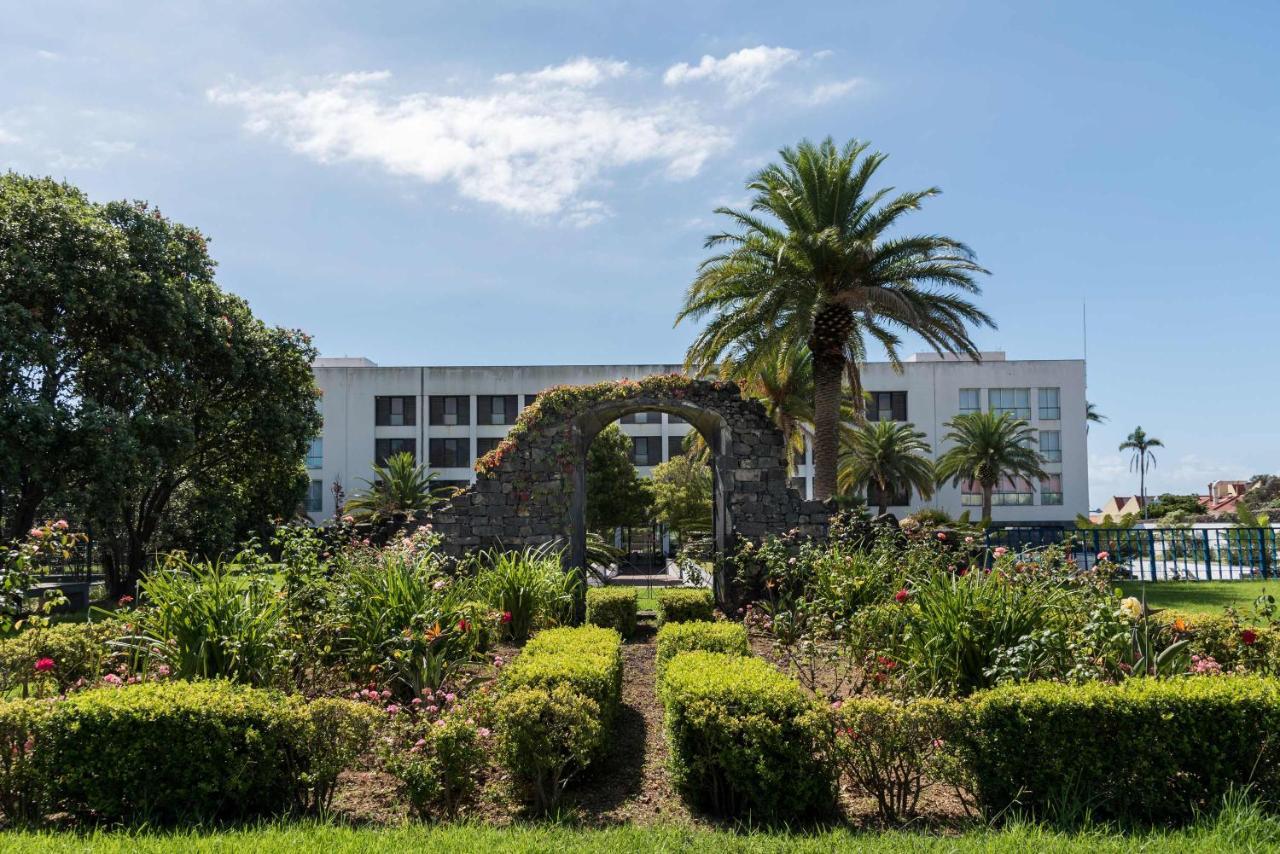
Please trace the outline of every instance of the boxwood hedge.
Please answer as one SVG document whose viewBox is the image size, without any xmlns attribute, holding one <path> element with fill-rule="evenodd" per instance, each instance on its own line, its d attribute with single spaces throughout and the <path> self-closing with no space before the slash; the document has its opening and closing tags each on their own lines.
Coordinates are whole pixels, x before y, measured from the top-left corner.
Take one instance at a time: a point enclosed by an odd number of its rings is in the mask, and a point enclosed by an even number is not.
<svg viewBox="0 0 1280 854">
<path fill-rule="evenodd" d="M 714 615 L 714 598 L 711 590 L 703 588 L 670 588 L 659 590 L 656 595 L 657 609 L 657 624 L 661 626 L 667 623 L 694 621 L 711 621 Z"/>
<path fill-rule="evenodd" d="M 601 627 L 615 629 L 626 640 L 634 635 L 637 621 L 638 599 L 636 587 L 611 586 L 588 589 L 586 596 L 586 623 Z"/>
<path fill-rule="evenodd" d="M 717 652 L 729 655 L 744 656 L 749 655 L 748 635 L 744 626 L 740 623 L 722 622 L 693 621 L 678 623 L 668 623 L 662 626 L 656 636 L 656 660 L 659 673 L 663 670 L 665 663 L 679 653 L 693 651 Z"/>
<path fill-rule="evenodd" d="M 504 671 L 502 681 L 505 691 L 526 687 L 550 690 L 557 685 L 564 684 L 598 703 L 607 729 L 620 706 L 622 673 L 621 636 L 613 629 L 587 625 L 574 628 L 553 628 L 538 633 Z"/>
</svg>

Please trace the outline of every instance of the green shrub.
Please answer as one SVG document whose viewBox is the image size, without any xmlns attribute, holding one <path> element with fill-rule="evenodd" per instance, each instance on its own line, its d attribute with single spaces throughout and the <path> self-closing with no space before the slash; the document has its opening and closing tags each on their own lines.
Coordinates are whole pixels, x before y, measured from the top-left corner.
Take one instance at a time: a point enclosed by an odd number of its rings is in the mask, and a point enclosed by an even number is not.
<svg viewBox="0 0 1280 854">
<path fill-rule="evenodd" d="M 34 750 L 39 729 L 52 707 L 47 703 L 30 700 L 0 701 L 0 812 L 8 825 L 22 824 L 40 817 L 44 801 L 45 779 L 35 761 Z"/>
<path fill-rule="evenodd" d="M 636 628 L 638 604 L 637 590 L 633 587 L 600 587 L 588 589 L 586 597 L 586 620 L 589 624 L 617 630 L 624 639 L 632 638 Z"/>
<path fill-rule="evenodd" d="M 503 688 L 509 691 L 527 687 L 547 689 L 563 684 L 597 703 L 606 728 L 610 725 L 620 705 L 622 672 L 621 639 L 615 630 L 592 626 L 544 630 L 534 637 L 512 663 L 504 669 L 502 679 Z"/>
<path fill-rule="evenodd" d="M 574 775 L 586 766 L 601 749 L 606 730 L 599 705 L 594 700 L 575 691 L 568 684 L 559 684 L 548 690 L 521 687 L 500 698 L 494 707 L 498 757 L 515 782 L 528 790 L 537 809 L 544 812 L 556 808 L 565 787 Z"/>
<path fill-rule="evenodd" d="M 461 804 L 476 789 L 479 771 L 485 766 L 486 752 L 480 729 L 464 709 L 455 709 L 435 721 L 423 720 L 408 728 L 403 737 L 386 755 L 385 762 L 388 771 L 401 781 L 414 813 L 420 818 L 453 817 Z"/>
<path fill-rule="evenodd" d="M 703 588 L 669 588 L 659 590 L 656 596 L 657 602 L 657 624 L 661 626 L 667 623 L 712 620 L 714 615 L 714 600 L 711 590 Z"/>
<path fill-rule="evenodd" d="M 318 703 L 314 721 L 308 705 L 299 698 L 222 682 L 173 682 L 94 690 L 75 694 L 56 704 L 40 728 L 35 759 L 49 786 L 51 806 L 79 816 L 114 821 L 168 823 L 180 819 L 202 820 L 245 817 L 273 813 L 308 804 L 322 804 L 332 791 L 333 780 L 371 733 L 376 711 L 344 700 Z M 335 743 L 335 738 L 356 739 L 350 743 Z"/>
<path fill-rule="evenodd" d="M 822 714 L 800 685 L 761 659 L 704 652 L 681 653 L 666 663 L 660 686 L 674 782 L 690 802 L 715 813 L 767 821 L 790 821 L 826 813 L 834 804 L 834 774 L 817 750 L 823 727 Z"/>
<path fill-rule="evenodd" d="M 656 652 L 657 668 L 660 676 L 667 661 L 680 653 L 694 651 L 714 652 L 738 656 L 745 656 L 750 654 L 747 632 L 742 624 L 730 622 L 716 622 L 694 621 L 695 622 L 668 623 L 658 631 L 656 641 Z"/>
<path fill-rule="evenodd" d="M 1273 743 L 1280 728 L 1280 684 L 1257 677 L 1206 677 L 1166 680 L 1134 678 L 1117 685 L 1091 683 L 1075 686 L 1044 682 L 1005 686 L 972 697 L 963 734 L 958 738 L 981 805 L 991 815 L 1012 807 L 1040 818 L 1069 822 L 1091 815 L 1095 820 L 1158 825 L 1189 820 L 1199 811 L 1215 811 L 1229 791 L 1249 786 L 1251 795 L 1271 804 L 1280 796 L 1280 745 Z"/>
<path fill-rule="evenodd" d="M 875 799 L 880 816 L 890 823 L 915 816 L 923 791 L 946 776 L 947 767 L 945 751 L 961 718 L 960 704 L 937 699 L 919 699 L 903 705 L 884 698 L 856 698 L 843 701 L 830 715 L 826 741 L 828 755 L 840 773 L 855 789 Z"/>
<path fill-rule="evenodd" d="M 57 625 L 30 629 L 0 641 L 0 696 L 18 688 L 24 696 L 39 692 L 38 687 L 43 681 L 56 688 L 57 693 L 64 693 L 81 680 L 92 683 L 102 673 L 103 665 L 109 654 L 107 641 L 121 634 L 121 623 L 112 620 L 101 622 Z M 53 668 L 44 675 L 35 671 L 36 662 L 45 658 L 53 660 Z"/>
</svg>

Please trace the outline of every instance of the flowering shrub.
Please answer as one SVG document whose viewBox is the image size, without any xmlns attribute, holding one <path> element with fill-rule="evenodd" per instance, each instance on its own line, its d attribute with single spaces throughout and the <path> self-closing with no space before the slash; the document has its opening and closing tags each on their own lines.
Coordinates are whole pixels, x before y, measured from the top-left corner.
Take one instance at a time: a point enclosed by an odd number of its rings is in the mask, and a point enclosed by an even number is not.
<svg viewBox="0 0 1280 854">
<path fill-rule="evenodd" d="M 588 589 L 586 599 L 586 620 L 589 624 L 617 630 L 624 639 L 629 639 L 635 632 L 637 617 L 637 591 L 635 587 L 612 586 Z"/>
<path fill-rule="evenodd" d="M 1165 634 L 1185 639 L 1188 653 L 1199 658 L 1212 660 L 1220 667 L 1230 671 L 1248 672 L 1272 676 L 1280 672 L 1280 648 L 1274 626 L 1255 626 L 1246 624 L 1236 610 L 1228 608 L 1219 616 L 1181 614 L 1175 611 L 1166 611 L 1155 615 L 1155 619 Z"/>
<path fill-rule="evenodd" d="M 671 752 L 671 769 L 674 783 L 691 803 L 721 815 L 731 815 L 769 822 L 797 820 L 824 814 L 834 806 L 834 775 L 827 759 L 816 750 L 823 732 L 822 715 L 801 686 L 761 659 L 697 651 L 678 654 L 665 664 L 658 691 L 664 707 L 666 735 Z"/>
<path fill-rule="evenodd" d="M 495 726 L 497 733 L 497 755 L 516 783 L 528 791 L 537 810 L 546 812 L 556 808 L 567 784 L 600 753 L 607 730 L 602 721 L 602 710 L 595 700 L 575 690 L 567 683 L 560 683 L 549 689 L 522 687 L 505 694 L 495 703 Z"/>
<path fill-rule="evenodd" d="M 66 520 L 47 521 L 29 531 L 26 538 L 0 550 L 0 630 L 8 631 L 21 627 L 25 616 L 27 623 L 45 625 L 48 621 L 46 616 L 55 607 L 65 602 L 65 598 L 59 595 L 48 598 L 41 605 L 42 614 L 31 616 L 27 614 L 27 592 L 31 589 L 44 562 L 69 559 L 87 539 L 86 535 L 70 531 Z"/>
<path fill-rule="evenodd" d="M 111 657 L 107 642 L 123 633 L 122 624 L 114 619 L 93 623 L 63 624 L 29 629 L 9 638 L 0 640 L 0 695 L 17 689 L 22 696 L 42 693 L 45 686 L 51 687 L 58 693 L 64 693 L 81 684 L 96 681 Z"/>
<path fill-rule="evenodd" d="M 714 613 L 714 600 L 711 590 L 704 588 L 667 588 L 658 590 L 656 595 L 657 603 L 657 624 L 661 626 L 669 622 L 706 621 L 713 619 Z"/>
<path fill-rule="evenodd" d="M 934 699 L 919 699 L 902 705 L 882 698 L 852 698 L 833 703 L 825 732 L 824 749 L 841 775 L 858 790 L 875 799 L 880 816 L 886 821 L 894 822 L 915 816 L 923 792 L 947 776 L 946 749 L 961 718 L 957 703 Z"/>
<path fill-rule="evenodd" d="M 444 697 L 431 697 L 444 705 L 417 703 L 409 708 L 392 711 L 391 733 L 384 751 L 384 762 L 388 771 L 400 780 L 415 814 L 422 818 L 455 816 L 460 806 L 476 789 L 490 744 L 491 731 L 477 721 L 472 710 Z"/>
</svg>

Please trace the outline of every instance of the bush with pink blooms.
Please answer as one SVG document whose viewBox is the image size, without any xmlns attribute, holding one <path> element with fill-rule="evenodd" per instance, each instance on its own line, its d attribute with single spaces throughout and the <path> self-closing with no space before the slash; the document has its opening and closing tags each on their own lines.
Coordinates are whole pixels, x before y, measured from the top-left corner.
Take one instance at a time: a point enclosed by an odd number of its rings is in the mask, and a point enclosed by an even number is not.
<svg viewBox="0 0 1280 854">
<path fill-rule="evenodd" d="M 405 707 L 388 706 L 386 711 L 389 717 L 380 750 L 386 770 L 399 780 L 414 814 L 423 819 L 455 817 L 477 788 L 486 770 L 492 745 L 487 710 L 479 698 L 460 703 L 452 693 L 441 691 L 418 698 Z"/>
</svg>

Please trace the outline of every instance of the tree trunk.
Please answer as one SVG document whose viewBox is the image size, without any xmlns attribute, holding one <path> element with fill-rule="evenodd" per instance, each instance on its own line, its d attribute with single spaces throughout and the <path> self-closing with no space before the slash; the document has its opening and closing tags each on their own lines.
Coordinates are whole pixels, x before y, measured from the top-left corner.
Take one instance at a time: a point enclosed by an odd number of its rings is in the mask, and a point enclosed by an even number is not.
<svg viewBox="0 0 1280 854">
<path fill-rule="evenodd" d="M 827 500 L 837 492 L 837 476 L 840 405 L 844 368 L 843 356 L 823 355 L 814 354 L 814 497 L 818 500 Z"/>
<path fill-rule="evenodd" d="M 982 489 L 982 519 L 984 524 L 989 526 L 992 516 L 992 500 L 993 486 L 983 484 Z"/>
<path fill-rule="evenodd" d="M 1144 520 L 1148 519 L 1148 513 L 1145 498 L 1145 461 L 1140 461 L 1140 492 L 1139 499 L 1141 512 Z"/>
</svg>

